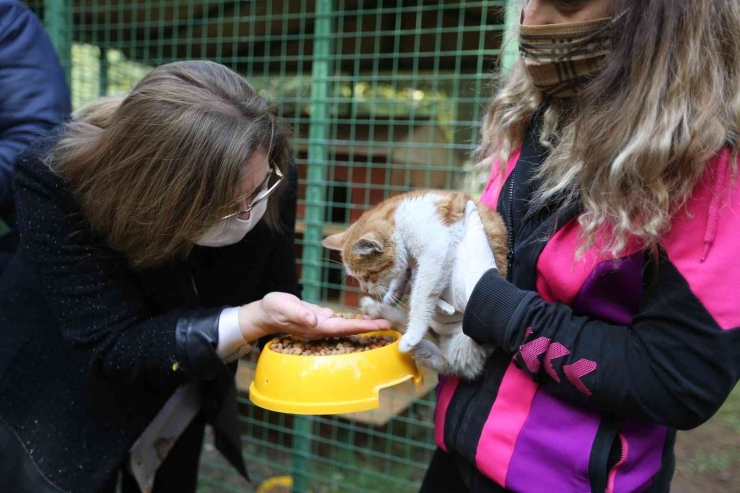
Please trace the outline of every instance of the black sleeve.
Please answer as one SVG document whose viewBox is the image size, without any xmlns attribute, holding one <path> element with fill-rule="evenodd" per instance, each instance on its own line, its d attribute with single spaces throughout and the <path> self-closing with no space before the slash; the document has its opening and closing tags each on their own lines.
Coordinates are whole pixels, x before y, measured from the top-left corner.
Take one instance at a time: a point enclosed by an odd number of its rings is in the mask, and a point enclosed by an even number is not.
<svg viewBox="0 0 740 493">
<path fill-rule="evenodd" d="M 20 151 L 29 145 L 31 141 L 44 134 L 67 119 L 71 111 L 70 98 L 64 74 L 52 45 L 41 23 L 31 11 L 20 2 L 1 1 L 0 6 L 0 100 L 0 207 L 5 207 L 11 199 L 13 162 Z"/>
<path fill-rule="evenodd" d="M 467 307 L 463 324 L 464 332 L 475 340 L 494 343 L 513 357 L 517 365 L 548 391 L 568 401 L 604 412 L 615 413 L 680 429 L 691 429 L 708 420 L 719 408 L 733 389 L 740 375 L 740 331 L 736 329 L 723 330 L 692 291 L 688 283 L 662 251 L 652 280 L 646 287 L 639 312 L 634 318 L 632 327 L 609 324 L 587 316 L 577 316 L 569 306 L 547 303 L 536 293 L 521 290 L 489 270 L 476 287 Z M 738 293 L 715 293 L 716 296 L 738 296 Z"/>
<path fill-rule="evenodd" d="M 104 378 L 114 378 L 129 381 L 144 377 L 154 382 L 175 383 L 189 379 L 209 378 L 215 365 L 223 365 L 215 353 L 219 309 L 159 313 L 147 300 L 132 277 L 127 261 L 89 231 L 85 224 L 66 184 L 29 151 L 19 158 L 14 184 L 17 196 L 21 248 L 20 255 L 31 265 L 39 279 L 44 308 L 49 310 L 64 338 L 90 367 Z"/>
<path fill-rule="evenodd" d="M 297 185 L 298 175 L 296 165 L 291 161 L 288 171 L 288 182 L 286 187 L 283 191 L 280 199 L 280 209 L 281 231 L 273 232 L 270 246 L 271 252 L 267 262 L 267 266 L 260 282 L 260 298 L 270 292 L 283 292 L 292 294 L 301 297 L 301 286 L 298 280 L 296 263 L 295 244 L 295 232 L 297 201 Z"/>
</svg>

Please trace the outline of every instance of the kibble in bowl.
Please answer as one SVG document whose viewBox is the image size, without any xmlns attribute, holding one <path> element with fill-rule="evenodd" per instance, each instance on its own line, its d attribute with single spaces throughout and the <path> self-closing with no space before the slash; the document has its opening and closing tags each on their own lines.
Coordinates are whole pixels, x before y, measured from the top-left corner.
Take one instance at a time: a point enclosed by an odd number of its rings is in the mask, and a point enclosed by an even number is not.
<svg viewBox="0 0 740 493">
<path fill-rule="evenodd" d="M 365 317 L 361 314 L 357 313 L 345 312 L 335 312 L 332 316 L 332 318 L 352 319 L 359 320 L 364 320 Z"/>
<path fill-rule="evenodd" d="M 387 346 L 396 340 L 394 336 L 390 335 L 379 336 L 373 335 L 371 336 L 353 336 L 337 338 L 328 338 L 306 341 L 287 336 L 281 338 L 270 345 L 270 349 L 275 352 L 283 354 L 306 356 L 323 356 L 349 354 L 367 351 Z"/>
<path fill-rule="evenodd" d="M 353 336 L 333 338 L 328 338 L 306 341 L 288 336 L 283 337 L 271 344 L 270 349 L 276 353 L 305 356 L 321 356 L 349 354 L 367 351 L 387 346 L 397 339 L 391 335 L 372 335 L 370 336 Z M 364 315 L 348 312 L 335 312 L 332 317 L 353 320 L 364 320 Z"/>
</svg>

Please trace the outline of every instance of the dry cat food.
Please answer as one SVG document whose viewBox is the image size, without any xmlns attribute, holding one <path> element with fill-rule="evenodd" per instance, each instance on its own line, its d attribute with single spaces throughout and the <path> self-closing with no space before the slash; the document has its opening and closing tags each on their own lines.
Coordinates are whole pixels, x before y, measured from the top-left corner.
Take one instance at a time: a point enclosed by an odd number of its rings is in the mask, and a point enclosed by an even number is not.
<svg viewBox="0 0 740 493">
<path fill-rule="evenodd" d="M 359 352 L 367 351 L 383 347 L 395 341 L 395 337 L 391 335 L 385 335 L 381 336 L 353 336 L 338 338 L 328 338 L 309 341 L 303 341 L 287 336 L 281 338 L 276 342 L 272 343 L 270 347 L 272 351 L 284 354 L 310 356 L 319 356 L 349 354 Z"/>
<path fill-rule="evenodd" d="M 363 320 L 364 316 L 360 314 L 357 314 L 349 312 L 335 312 L 332 316 L 332 318 L 353 319 L 359 320 Z"/>
</svg>

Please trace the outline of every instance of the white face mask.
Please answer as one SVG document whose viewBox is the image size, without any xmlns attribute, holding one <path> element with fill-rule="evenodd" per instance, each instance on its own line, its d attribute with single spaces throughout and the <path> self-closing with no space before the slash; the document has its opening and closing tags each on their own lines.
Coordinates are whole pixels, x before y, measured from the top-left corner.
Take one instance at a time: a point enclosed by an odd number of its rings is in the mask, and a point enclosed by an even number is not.
<svg viewBox="0 0 740 493">
<path fill-rule="evenodd" d="M 202 237 L 195 242 L 198 245 L 208 247 L 221 247 L 235 244 L 242 240 L 246 235 L 250 231 L 257 225 L 264 215 L 267 208 L 268 200 L 264 200 L 251 210 L 249 219 L 245 220 L 241 220 L 236 217 L 226 220 L 220 222 L 207 231 Z"/>
</svg>

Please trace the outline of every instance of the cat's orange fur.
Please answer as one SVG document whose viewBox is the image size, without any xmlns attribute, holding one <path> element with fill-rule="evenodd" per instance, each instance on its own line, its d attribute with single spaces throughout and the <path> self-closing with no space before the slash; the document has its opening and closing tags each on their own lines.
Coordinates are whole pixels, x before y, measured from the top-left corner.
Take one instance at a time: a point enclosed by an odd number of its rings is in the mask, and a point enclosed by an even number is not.
<svg viewBox="0 0 740 493">
<path fill-rule="evenodd" d="M 395 262 L 396 251 L 391 239 L 395 230 L 395 213 L 400 203 L 405 199 L 431 192 L 445 197 L 437 206 L 441 220 L 447 226 L 463 220 L 466 202 L 472 199 L 476 204 L 501 276 L 506 276 L 507 271 L 508 235 L 503 221 L 497 212 L 485 205 L 481 204 L 471 196 L 462 192 L 444 191 L 426 191 L 420 190 L 392 197 L 382 202 L 374 208 L 366 212 L 344 232 L 327 237 L 322 243 L 327 248 L 341 251 L 344 263 L 350 267 L 357 277 L 366 278 L 375 284 Z M 379 242 L 383 247 L 381 252 L 372 256 L 362 255 L 353 250 L 353 245 L 357 245 L 361 240 Z"/>
</svg>

